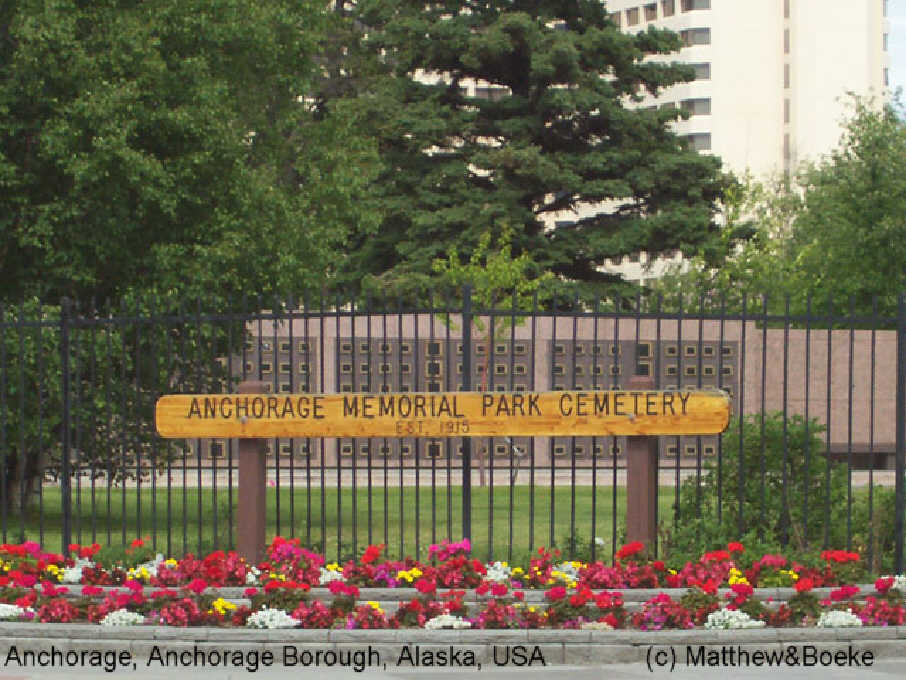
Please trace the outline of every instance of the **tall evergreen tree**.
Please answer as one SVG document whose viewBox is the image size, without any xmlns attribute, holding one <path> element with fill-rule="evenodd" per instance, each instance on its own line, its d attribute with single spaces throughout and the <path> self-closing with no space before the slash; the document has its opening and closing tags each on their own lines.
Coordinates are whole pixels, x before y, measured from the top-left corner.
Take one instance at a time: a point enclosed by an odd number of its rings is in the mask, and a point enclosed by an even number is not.
<svg viewBox="0 0 906 680">
<path fill-rule="evenodd" d="M 715 203 L 726 183 L 718 159 L 689 151 L 668 124 L 682 115 L 677 108 L 640 108 L 643 93 L 658 93 L 670 85 L 693 79 L 691 68 L 648 56 L 668 55 L 682 47 L 678 35 L 656 28 L 632 36 L 617 29 L 600 0 L 557 1 L 547 0 L 413 2 L 406 0 L 359 0 L 351 10 L 357 24 L 363 27 L 364 44 L 385 62 L 386 76 L 360 83 L 359 105 L 368 109 L 385 168 L 373 186 L 382 206 L 383 221 L 378 234 L 362 233 L 350 244 L 349 281 L 376 274 L 383 290 L 399 288 L 431 272 L 431 263 L 455 244 L 466 254 L 485 233 L 509 224 L 514 230 L 514 252 L 529 252 L 539 268 L 596 293 L 615 279 L 599 271 L 606 258 L 643 250 L 651 253 L 700 247 L 715 235 Z"/>
</svg>

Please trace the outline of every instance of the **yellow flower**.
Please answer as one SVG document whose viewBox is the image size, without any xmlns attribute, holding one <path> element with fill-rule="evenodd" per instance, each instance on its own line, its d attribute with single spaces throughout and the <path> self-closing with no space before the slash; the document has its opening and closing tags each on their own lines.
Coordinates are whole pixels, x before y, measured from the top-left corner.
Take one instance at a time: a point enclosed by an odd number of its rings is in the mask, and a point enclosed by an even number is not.
<svg viewBox="0 0 906 680">
<path fill-rule="evenodd" d="M 528 609 L 529 612 L 534 613 L 536 610 L 537 609 L 533 606 L 530 606 Z"/>
<path fill-rule="evenodd" d="M 341 572 L 344 570 L 339 565 L 337 562 L 332 562 L 334 563 L 327 564 L 325 568 L 329 571 L 336 572 Z"/>
<path fill-rule="evenodd" d="M 369 606 L 377 613 L 382 615 L 384 612 L 381 608 L 378 602 L 374 601 L 368 601 L 367 604 Z"/>
<path fill-rule="evenodd" d="M 168 559 L 164 561 L 164 564 L 169 567 L 176 567 L 178 564 L 177 560 L 176 560 L 172 558 L 168 558 Z"/>
<path fill-rule="evenodd" d="M 520 567 L 515 567 L 511 570 L 513 575 L 523 574 L 524 570 Z"/>
<path fill-rule="evenodd" d="M 212 603 L 212 609 L 222 616 L 227 614 L 227 612 L 236 609 L 236 605 L 220 597 Z"/>
</svg>

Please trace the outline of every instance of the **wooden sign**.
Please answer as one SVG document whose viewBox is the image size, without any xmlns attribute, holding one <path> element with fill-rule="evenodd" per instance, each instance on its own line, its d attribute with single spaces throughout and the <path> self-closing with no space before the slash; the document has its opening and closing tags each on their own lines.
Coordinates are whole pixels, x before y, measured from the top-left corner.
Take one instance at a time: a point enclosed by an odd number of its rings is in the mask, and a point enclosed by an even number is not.
<svg viewBox="0 0 906 680">
<path fill-rule="evenodd" d="M 278 394 L 168 395 L 159 399 L 156 406 L 156 426 L 161 437 L 178 438 L 213 437 L 219 438 L 396 437 L 595 436 L 624 435 L 702 435 L 722 433 L 729 421 L 730 400 L 724 391 L 678 391 L 621 390 L 605 391 L 403 393 L 383 394 Z"/>
</svg>

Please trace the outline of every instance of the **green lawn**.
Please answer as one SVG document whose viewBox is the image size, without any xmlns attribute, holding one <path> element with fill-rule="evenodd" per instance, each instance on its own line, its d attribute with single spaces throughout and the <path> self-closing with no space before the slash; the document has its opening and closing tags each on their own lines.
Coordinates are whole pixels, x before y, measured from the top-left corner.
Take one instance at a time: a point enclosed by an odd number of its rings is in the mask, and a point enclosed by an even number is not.
<svg viewBox="0 0 906 680">
<path fill-rule="evenodd" d="M 386 543 L 391 556 L 408 555 L 426 557 L 428 545 L 447 537 L 457 540 L 462 537 L 461 488 L 451 487 L 449 500 L 446 487 L 439 486 L 433 492 L 429 484 L 417 489 L 411 486 L 384 489 L 382 485 L 349 489 L 326 488 L 322 497 L 320 486 L 290 488 L 268 489 L 268 535 L 297 536 L 317 550 L 325 549 L 329 558 L 360 553 L 368 543 Z M 123 545 L 137 536 L 149 537 L 162 552 L 174 555 L 229 547 L 235 538 L 230 523 L 235 523 L 236 493 L 232 498 L 233 512 L 229 513 L 230 499 L 227 490 L 193 489 L 172 488 L 168 504 L 167 489 L 112 489 L 108 502 L 107 487 L 97 487 L 92 500 L 91 489 L 83 487 L 79 494 L 73 489 L 73 540 L 85 544 L 95 540 L 103 545 Z M 595 497 L 590 486 L 576 486 L 574 509 L 569 485 L 560 484 L 554 489 L 552 522 L 550 485 L 514 486 L 511 497 L 509 487 L 494 486 L 492 514 L 490 488 L 475 485 L 472 490 L 472 537 L 475 555 L 484 558 L 509 559 L 524 562 L 533 547 L 557 544 L 568 552 L 570 531 L 574 526 L 578 549 L 585 552 L 595 535 L 606 541 L 597 554 L 605 559 L 611 556 L 614 516 L 613 488 L 599 486 Z M 35 507 L 23 516 L 7 515 L 5 541 L 18 541 L 22 536 L 42 543 L 47 549 L 60 550 L 62 518 L 59 489 L 45 488 L 42 514 Z M 618 541 L 625 523 L 626 488 L 617 487 L 615 500 Z M 673 488 L 661 487 L 659 494 L 659 519 L 672 517 Z"/>
</svg>

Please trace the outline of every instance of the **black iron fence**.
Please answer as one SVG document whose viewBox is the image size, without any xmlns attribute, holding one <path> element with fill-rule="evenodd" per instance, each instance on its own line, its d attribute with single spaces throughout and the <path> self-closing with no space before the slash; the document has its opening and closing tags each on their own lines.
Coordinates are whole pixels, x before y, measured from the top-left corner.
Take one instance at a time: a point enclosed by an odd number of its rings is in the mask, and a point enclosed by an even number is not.
<svg viewBox="0 0 906 680">
<path fill-rule="evenodd" d="M 462 299 L 417 310 L 362 307 L 338 302 L 250 304 L 234 313 L 158 309 L 152 304 L 99 311 L 64 302 L 58 307 L 25 304 L 0 311 L 0 530 L 4 542 L 29 539 L 51 546 L 84 543 L 126 544 L 139 535 L 166 554 L 233 546 L 238 473 L 234 440 L 163 441 L 154 433 L 153 406 L 160 394 L 230 392 L 241 379 L 265 380 L 276 393 L 593 390 L 622 388 L 633 375 L 650 376 L 658 388 L 713 388 L 728 391 L 736 418 L 721 437 L 663 437 L 659 445 L 659 550 L 680 552 L 733 536 L 792 545 L 798 549 L 859 548 L 875 568 L 902 568 L 904 527 L 904 411 L 906 311 L 893 316 L 816 314 L 769 313 L 767 300 L 732 313 L 704 297 L 691 311 L 641 299 L 593 305 L 548 303 L 545 307 L 476 309 L 467 290 Z M 430 543 L 470 535 L 479 555 L 501 559 L 519 558 L 541 545 L 558 546 L 570 555 L 608 559 L 618 549 L 625 520 L 625 440 L 619 437 L 519 438 L 493 439 L 276 439 L 268 442 L 270 529 L 336 556 L 358 553 L 367 544 L 384 543 L 391 555 L 424 555 Z"/>
</svg>

